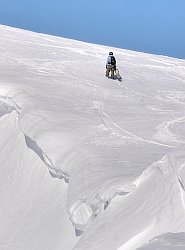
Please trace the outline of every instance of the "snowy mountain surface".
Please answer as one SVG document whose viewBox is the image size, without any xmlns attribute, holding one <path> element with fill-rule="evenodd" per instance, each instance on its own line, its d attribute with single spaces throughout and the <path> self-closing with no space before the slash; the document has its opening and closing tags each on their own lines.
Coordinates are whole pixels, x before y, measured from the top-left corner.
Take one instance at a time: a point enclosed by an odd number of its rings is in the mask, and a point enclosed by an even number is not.
<svg viewBox="0 0 185 250">
<path fill-rule="evenodd" d="M 172 58 L 141 53 L 91 44 L 12 28 L 0 25 L 0 171 L 0 250 L 106 250 L 185 249 L 185 61 Z M 105 64 L 108 52 L 113 50 L 122 80 L 105 78 Z"/>
</svg>

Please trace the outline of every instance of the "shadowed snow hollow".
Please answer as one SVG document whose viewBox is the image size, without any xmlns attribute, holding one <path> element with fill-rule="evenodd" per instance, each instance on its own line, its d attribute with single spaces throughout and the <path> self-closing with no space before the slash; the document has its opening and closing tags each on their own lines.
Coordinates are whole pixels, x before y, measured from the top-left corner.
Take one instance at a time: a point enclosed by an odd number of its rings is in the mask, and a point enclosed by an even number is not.
<svg viewBox="0 0 185 250">
<path fill-rule="evenodd" d="M 185 85 L 185 62 L 181 60 L 112 48 L 20 30 L 0 25 L 0 50 L 1 54 L 0 81 L 0 199 L 0 249 L 5 250 L 115 250 L 158 249 L 180 249 L 176 240 L 179 236 L 183 243 L 185 228 Z M 109 50 L 113 51 L 117 60 L 117 65 L 123 81 L 105 79 L 105 62 Z"/>
</svg>

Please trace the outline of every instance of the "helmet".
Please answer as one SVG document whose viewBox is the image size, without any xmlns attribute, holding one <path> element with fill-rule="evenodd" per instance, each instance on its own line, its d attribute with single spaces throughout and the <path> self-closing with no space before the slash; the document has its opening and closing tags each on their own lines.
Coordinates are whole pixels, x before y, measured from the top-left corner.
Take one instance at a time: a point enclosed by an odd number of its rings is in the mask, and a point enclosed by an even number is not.
<svg viewBox="0 0 185 250">
<path fill-rule="evenodd" d="M 113 52 L 109 52 L 109 55 L 113 55 Z"/>
</svg>

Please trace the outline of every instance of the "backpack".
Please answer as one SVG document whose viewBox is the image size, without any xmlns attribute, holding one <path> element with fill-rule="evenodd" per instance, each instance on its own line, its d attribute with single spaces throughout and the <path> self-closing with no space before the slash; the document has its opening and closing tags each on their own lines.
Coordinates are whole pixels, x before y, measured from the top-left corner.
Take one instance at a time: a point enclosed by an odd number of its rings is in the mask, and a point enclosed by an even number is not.
<svg viewBox="0 0 185 250">
<path fill-rule="evenodd" d="M 111 65 L 116 65 L 116 60 L 114 56 L 111 56 Z"/>
</svg>

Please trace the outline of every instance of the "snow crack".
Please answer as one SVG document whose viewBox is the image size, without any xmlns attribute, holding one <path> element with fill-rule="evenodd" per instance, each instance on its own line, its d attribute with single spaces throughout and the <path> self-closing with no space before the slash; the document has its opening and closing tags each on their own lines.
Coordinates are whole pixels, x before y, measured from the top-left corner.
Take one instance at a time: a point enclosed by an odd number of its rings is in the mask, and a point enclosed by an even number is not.
<svg viewBox="0 0 185 250">
<path fill-rule="evenodd" d="M 17 111 L 15 107 L 8 103 L 7 98 L 6 96 L 0 96 L 0 118 L 7 114 L 11 113 L 14 109 L 15 110 Z"/>
<path fill-rule="evenodd" d="M 52 177 L 60 179 L 64 179 L 66 183 L 69 183 L 69 175 L 65 173 L 60 169 L 55 167 L 52 161 L 43 151 L 34 140 L 29 137 L 30 136 L 24 135 L 25 137 L 25 141 L 28 148 L 34 151 L 34 152 L 44 163 L 47 166 Z"/>
</svg>

